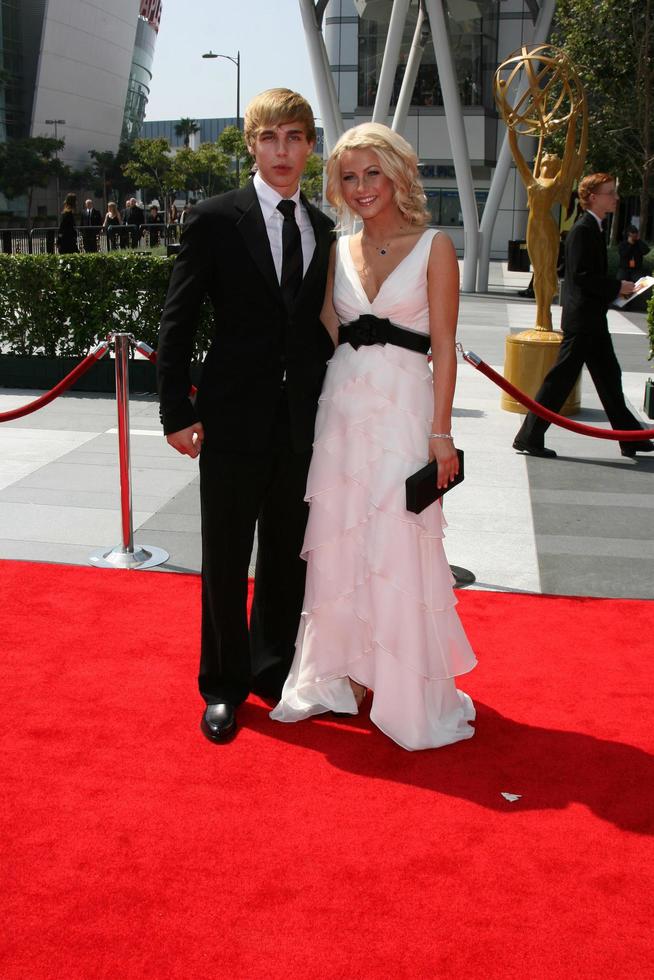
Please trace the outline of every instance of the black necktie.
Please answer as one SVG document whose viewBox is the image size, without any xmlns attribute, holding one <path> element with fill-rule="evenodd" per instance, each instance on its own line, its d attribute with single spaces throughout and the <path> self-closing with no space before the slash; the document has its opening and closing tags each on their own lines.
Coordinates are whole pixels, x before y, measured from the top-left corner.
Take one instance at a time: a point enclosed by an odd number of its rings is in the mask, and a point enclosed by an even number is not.
<svg viewBox="0 0 654 980">
<path fill-rule="evenodd" d="M 281 283 L 280 283 L 284 300 L 287 310 L 291 309 L 302 281 L 303 263 L 301 236 L 295 217 L 296 202 L 286 199 L 280 201 L 277 206 L 283 217 L 282 239 L 283 253 Z"/>
</svg>

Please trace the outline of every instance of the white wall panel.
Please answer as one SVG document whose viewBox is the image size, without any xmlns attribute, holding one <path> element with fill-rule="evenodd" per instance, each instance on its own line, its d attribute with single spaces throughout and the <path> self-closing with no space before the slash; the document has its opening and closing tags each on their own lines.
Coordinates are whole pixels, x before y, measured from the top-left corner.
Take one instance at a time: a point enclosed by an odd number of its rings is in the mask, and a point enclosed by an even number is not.
<svg viewBox="0 0 654 980">
<path fill-rule="evenodd" d="M 53 127 L 46 124 L 45 119 L 65 119 L 67 124 L 58 127 L 58 135 L 67 141 L 60 158 L 72 167 L 88 166 L 90 149 L 117 151 L 119 143 L 138 18 L 138 0 L 111 0 L 111 4 L 88 0 L 49 0 L 44 28 L 32 124 L 32 135 L 53 135 Z"/>
</svg>

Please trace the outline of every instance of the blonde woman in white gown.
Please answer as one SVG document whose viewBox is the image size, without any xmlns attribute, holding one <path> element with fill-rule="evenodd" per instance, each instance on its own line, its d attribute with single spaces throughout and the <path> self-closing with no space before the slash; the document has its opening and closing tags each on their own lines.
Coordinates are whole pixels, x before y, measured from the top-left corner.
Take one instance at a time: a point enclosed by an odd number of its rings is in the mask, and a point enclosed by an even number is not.
<svg viewBox="0 0 654 980">
<path fill-rule="evenodd" d="M 475 712 L 471 699 L 456 688 L 454 677 L 472 670 L 476 661 L 457 615 L 450 571 L 442 545 L 444 521 L 438 501 L 417 515 L 405 510 L 405 479 L 431 459 L 438 460 L 438 486 L 445 486 L 458 472 L 458 459 L 451 434 L 451 412 L 456 376 L 455 337 L 459 294 L 457 257 L 448 236 L 426 227 L 425 197 L 418 177 L 416 156 L 407 141 L 383 125 L 366 123 L 344 133 L 327 163 L 327 197 L 343 217 L 362 218 L 362 232 L 340 237 L 333 249 L 322 319 L 337 345 L 328 369 L 318 411 L 313 456 L 305 495 L 311 507 L 302 553 L 307 562 L 306 590 L 294 661 L 273 719 L 289 723 L 328 711 L 356 714 L 368 688 L 372 693 L 371 720 L 402 747 L 413 750 L 441 746 L 472 737 Z M 433 357 L 433 379 L 426 354 L 430 345 Z"/>
</svg>

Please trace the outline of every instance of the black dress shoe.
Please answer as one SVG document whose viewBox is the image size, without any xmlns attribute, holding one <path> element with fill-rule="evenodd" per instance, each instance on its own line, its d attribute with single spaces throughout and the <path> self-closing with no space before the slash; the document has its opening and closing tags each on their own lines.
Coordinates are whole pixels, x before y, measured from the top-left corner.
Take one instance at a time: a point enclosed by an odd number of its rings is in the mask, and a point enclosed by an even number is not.
<svg viewBox="0 0 654 980">
<path fill-rule="evenodd" d="M 235 735 L 236 727 L 235 711 L 234 706 L 227 702 L 222 702 L 207 705 L 201 721 L 201 729 L 204 735 L 211 741 L 217 743 L 227 742 Z"/>
<path fill-rule="evenodd" d="M 516 437 L 513 442 L 513 448 L 520 452 L 536 457 L 547 458 L 556 458 L 557 455 L 555 451 L 545 447 L 533 446 L 523 441 L 518 437 Z"/>
<path fill-rule="evenodd" d="M 635 441 L 621 447 L 621 454 L 625 457 L 632 458 L 636 456 L 636 454 L 642 452 L 647 453 L 654 452 L 654 443 L 650 440 L 645 440 L 643 441 Z"/>
</svg>

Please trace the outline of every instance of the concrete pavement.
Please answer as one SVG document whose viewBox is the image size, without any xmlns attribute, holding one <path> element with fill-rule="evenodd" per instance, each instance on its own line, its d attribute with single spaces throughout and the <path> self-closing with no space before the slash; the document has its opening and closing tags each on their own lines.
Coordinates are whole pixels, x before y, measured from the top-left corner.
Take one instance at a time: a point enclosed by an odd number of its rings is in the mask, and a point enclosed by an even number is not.
<svg viewBox="0 0 654 980">
<path fill-rule="evenodd" d="M 522 417 L 501 410 L 499 389 L 462 360 L 460 365 L 453 424 L 457 444 L 466 451 L 466 481 L 444 499 L 448 530 L 445 546 L 450 562 L 474 571 L 477 588 L 594 596 L 654 598 L 654 458 L 645 456 L 632 460 L 621 457 L 617 443 L 583 437 L 552 426 L 546 442 L 560 454 L 557 460 L 530 459 L 515 453 L 510 445 Z M 65 395 L 37 413 L 0 426 L 0 558 L 86 564 L 93 550 L 120 544 L 119 487 L 115 403 L 113 396 L 76 393 Z M 170 551 L 170 561 L 155 572 L 197 572 L 200 567 L 199 509 L 197 463 L 174 453 L 163 440 L 154 395 L 135 393 L 130 406 L 135 544 L 147 543 Z M 492 263 L 491 296 L 462 296 L 458 339 L 499 371 L 503 369 L 505 334 L 533 326 L 534 303 L 515 294 L 529 280 L 525 274 L 511 274 L 499 263 Z M 610 326 L 623 373 L 624 389 L 632 409 L 649 428 L 654 426 L 641 412 L 646 379 L 652 371 L 647 359 L 648 348 L 645 315 L 610 311 Z M 608 424 L 587 374 L 583 376 L 581 421 L 598 425 Z M 0 388 L 0 412 L 31 401 L 39 392 Z"/>
</svg>

